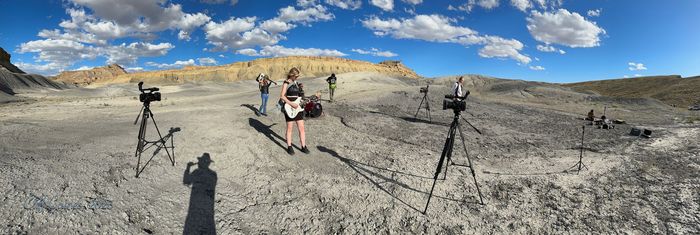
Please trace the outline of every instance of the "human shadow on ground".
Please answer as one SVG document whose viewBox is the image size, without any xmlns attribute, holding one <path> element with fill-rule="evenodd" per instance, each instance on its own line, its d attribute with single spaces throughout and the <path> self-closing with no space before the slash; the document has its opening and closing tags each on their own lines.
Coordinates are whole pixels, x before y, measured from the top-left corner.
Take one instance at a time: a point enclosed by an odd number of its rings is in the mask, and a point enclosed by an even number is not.
<svg viewBox="0 0 700 235">
<path fill-rule="evenodd" d="M 275 125 L 277 124 L 275 123 L 269 126 L 253 118 L 249 118 L 249 125 L 256 129 L 259 132 L 263 134 L 269 138 L 272 141 L 283 149 L 286 150 L 286 146 L 282 143 L 286 143 L 286 139 L 276 133 L 270 128 Z M 282 142 L 279 141 L 281 140 Z"/>
<path fill-rule="evenodd" d="M 389 183 L 397 185 L 405 189 L 422 194 L 428 195 L 429 193 L 417 189 L 377 172 L 379 170 L 405 175 L 418 178 L 425 180 L 432 180 L 432 177 L 420 176 L 411 174 L 370 165 L 365 163 L 357 162 L 357 161 L 340 156 L 336 151 L 327 148 L 323 146 L 317 146 L 317 149 L 321 152 L 327 153 L 343 162 L 360 175 L 372 183 L 376 187 L 415 211 L 422 213 L 424 212 L 409 204 L 382 186 L 383 183 Z M 434 195 L 433 197 L 456 202 L 465 203 L 471 203 L 466 201 Z M 372 176 L 383 180 L 383 182 L 379 182 L 369 177 Z M 375 168 L 375 171 L 371 170 Z"/>
<path fill-rule="evenodd" d="M 424 120 L 419 118 L 409 117 L 404 117 L 396 116 L 391 114 L 380 112 L 373 111 L 369 111 L 369 113 L 383 115 L 398 119 L 401 119 L 408 122 L 417 123 L 430 124 L 432 125 L 445 126 L 449 127 L 450 125 L 449 123 L 445 123 L 434 121 Z"/>
<path fill-rule="evenodd" d="M 256 116 L 261 116 L 260 112 L 254 105 L 248 104 L 243 104 L 240 106 L 246 107 L 253 111 Z"/>
<path fill-rule="evenodd" d="M 183 177 L 183 184 L 187 186 L 191 186 L 191 193 L 188 211 L 185 222 L 183 234 L 216 234 L 216 229 L 214 209 L 215 201 L 215 190 L 217 182 L 217 173 L 209 168 L 212 161 L 209 153 L 204 153 L 198 158 L 198 163 L 188 162 Z M 190 172 L 190 168 L 196 164 L 198 169 Z"/>
</svg>

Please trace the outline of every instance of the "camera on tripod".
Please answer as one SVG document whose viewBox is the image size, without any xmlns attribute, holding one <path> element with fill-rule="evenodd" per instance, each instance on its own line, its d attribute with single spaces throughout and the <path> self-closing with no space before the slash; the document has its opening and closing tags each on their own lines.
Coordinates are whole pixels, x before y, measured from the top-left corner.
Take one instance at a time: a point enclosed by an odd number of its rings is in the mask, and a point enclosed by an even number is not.
<svg viewBox="0 0 700 235">
<path fill-rule="evenodd" d="M 421 87 L 420 89 L 420 93 L 428 93 L 428 87 L 429 85 L 425 87 Z"/>
<path fill-rule="evenodd" d="M 465 111 L 466 109 L 466 103 L 465 99 L 467 98 L 471 91 L 467 91 L 465 95 L 460 97 L 461 96 L 449 95 L 445 95 L 445 99 L 443 101 L 443 110 L 452 109 L 456 111 Z"/>
<path fill-rule="evenodd" d="M 161 93 L 159 92 L 159 88 L 155 87 L 150 88 L 146 88 L 146 89 L 142 88 L 143 84 L 143 82 L 139 82 L 138 84 L 139 90 L 141 93 L 139 96 L 140 102 L 149 103 L 147 102 L 157 101 L 161 101 Z"/>
</svg>

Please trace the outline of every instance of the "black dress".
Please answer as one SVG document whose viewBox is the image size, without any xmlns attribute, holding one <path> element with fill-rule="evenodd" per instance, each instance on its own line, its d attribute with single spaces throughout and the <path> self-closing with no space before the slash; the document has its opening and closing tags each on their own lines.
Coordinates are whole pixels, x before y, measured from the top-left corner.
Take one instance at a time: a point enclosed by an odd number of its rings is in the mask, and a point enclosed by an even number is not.
<svg viewBox="0 0 700 235">
<path fill-rule="evenodd" d="M 296 99 L 301 98 L 303 92 L 296 82 L 294 83 L 290 83 L 287 81 L 283 82 L 288 85 L 287 87 L 286 96 L 290 101 L 294 101 Z M 286 122 L 294 121 L 303 120 L 303 113 L 301 113 L 297 114 L 294 118 L 289 117 L 287 113 L 288 112 L 283 112 L 285 117 Z"/>
</svg>

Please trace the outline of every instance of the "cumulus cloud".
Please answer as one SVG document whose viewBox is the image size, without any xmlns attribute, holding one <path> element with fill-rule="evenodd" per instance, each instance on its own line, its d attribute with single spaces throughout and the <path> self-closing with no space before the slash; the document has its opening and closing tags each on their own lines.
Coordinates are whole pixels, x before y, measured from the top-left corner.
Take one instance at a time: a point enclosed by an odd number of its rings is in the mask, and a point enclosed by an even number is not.
<svg viewBox="0 0 700 235">
<path fill-rule="evenodd" d="M 537 65 L 539 66 L 530 66 L 528 67 L 532 70 L 539 71 L 545 70 L 545 68 L 541 66 Z"/>
<path fill-rule="evenodd" d="M 381 19 L 375 16 L 362 20 L 363 26 L 373 31 L 376 36 L 389 36 L 399 39 L 416 39 L 433 42 L 448 43 L 457 43 L 465 46 L 476 45 L 480 45 L 484 46 L 479 50 L 479 55 L 486 58 L 510 58 L 524 64 L 530 63 L 531 59 L 527 56 L 520 53 L 523 48 L 523 44 L 517 40 L 513 39 L 506 39 L 496 36 L 481 35 L 477 32 L 468 28 L 454 25 L 451 24 L 456 20 L 440 15 L 417 15 L 412 18 L 402 19 Z"/>
<path fill-rule="evenodd" d="M 202 58 L 198 58 L 198 63 L 201 65 L 216 65 L 219 63 L 213 58 L 209 57 L 206 57 Z"/>
<path fill-rule="evenodd" d="M 644 64 L 640 63 L 630 62 L 628 64 L 629 67 L 627 68 L 631 71 L 636 71 L 647 70 L 647 69 Z"/>
<path fill-rule="evenodd" d="M 479 6 L 486 9 L 491 9 L 495 8 L 499 6 L 499 0 L 477 0 L 476 3 Z M 472 0 L 470 0 L 471 3 L 475 2 Z"/>
<path fill-rule="evenodd" d="M 145 70 L 143 67 L 126 67 L 125 70 L 130 73 L 137 72 L 141 72 Z"/>
<path fill-rule="evenodd" d="M 465 3 L 456 7 L 450 4 L 449 6 L 448 4 L 448 10 L 453 11 L 461 11 L 469 13 L 472 9 L 474 4 L 472 3 L 473 4 L 467 3 Z"/>
<path fill-rule="evenodd" d="M 371 55 L 381 57 L 395 57 L 399 55 L 390 51 L 382 51 L 376 48 L 372 48 L 368 50 L 358 49 L 352 49 L 351 51 L 355 52 L 359 54 L 367 55 Z"/>
<path fill-rule="evenodd" d="M 251 56 L 277 57 L 290 56 L 330 56 L 337 57 L 348 56 L 340 51 L 328 49 L 308 48 L 288 48 L 277 45 L 274 46 L 265 46 L 259 51 L 250 48 L 246 49 L 237 50 L 236 53 Z"/>
<path fill-rule="evenodd" d="M 413 5 L 417 5 L 422 3 L 424 1 L 422 0 L 402 0 L 403 2 Z"/>
<path fill-rule="evenodd" d="M 519 10 L 525 12 L 528 10 L 526 9 L 532 8 L 532 4 L 531 4 L 530 0 L 511 0 L 511 5 L 518 9 Z"/>
<path fill-rule="evenodd" d="M 207 4 L 223 4 L 228 2 L 232 6 L 237 4 L 238 2 L 238 0 L 200 0 L 200 2 Z"/>
<path fill-rule="evenodd" d="M 601 15 L 602 11 L 602 9 L 595 9 L 593 10 L 589 10 L 587 13 L 588 16 L 591 17 L 597 17 Z"/>
<path fill-rule="evenodd" d="M 338 7 L 342 9 L 351 10 L 356 10 L 362 7 L 362 1 L 360 0 L 325 0 L 325 3 L 334 6 Z"/>
<path fill-rule="evenodd" d="M 195 65 L 195 61 L 192 59 L 188 59 L 190 60 L 182 61 L 175 61 L 174 63 L 170 64 L 164 63 L 146 62 L 145 65 L 148 66 L 152 67 L 156 67 L 160 69 L 168 69 L 181 68 L 185 66 L 191 66 Z"/>
<path fill-rule="evenodd" d="M 589 21 L 577 13 L 572 13 L 565 9 L 560 9 L 554 12 L 546 12 L 542 13 L 535 11 L 526 19 L 528 23 L 527 27 L 530 33 L 536 40 L 549 44 L 558 44 L 568 46 L 573 48 L 580 47 L 595 47 L 600 45 L 600 36 L 606 34 L 605 30 L 601 28 L 594 22 Z"/>
<path fill-rule="evenodd" d="M 394 7 L 394 1 L 392 0 L 370 0 L 370 4 L 371 4 L 385 11 L 392 11 Z"/>
<path fill-rule="evenodd" d="M 298 26 L 296 24 L 308 25 L 313 22 L 333 20 L 335 16 L 327 10 L 324 6 L 316 5 L 318 1 L 298 1 L 297 4 L 307 8 L 298 9 L 292 6 L 285 7 L 279 10 L 276 17 L 258 23 L 257 18 L 253 17 L 237 18 L 233 17 L 228 20 L 221 22 L 211 21 L 204 26 L 205 35 L 209 45 L 213 45 L 212 51 L 221 51 L 247 49 L 252 49 L 256 47 L 260 47 L 276 45 L 282 40 L 287 38 L 282 34 Z"/>
<path fill-rule="evenodd" d="M 556 52 L 561 54 L 565 54 L 566 53 L 565 51 L 554 47 L 550 45 L 537 45 L 537 50 L 545 52 Z"/>
<path fill-rule="evenodd" d="M 62 64 L 53 63 L 39 64 L 28 63 L 20 62 L 16 62 L 18 63 L 13 63 L 22 70 L 28 73 L 33 74 L 40 74 L 50 76 L 56 75 L 65 70 L 66 66 Z"/>
<path fill-rule="evenodd" d="M 74 9 L 76 14 L 71 14 L 71 20 L 60 23 L 69 27 L 78 27 L 83 29 L 104 39 L 112 39 L 142 35 L 151 36 L 155 33 L 167 30 L 179 30 L 180 39 L 189 40 L 189 35 L 192 30 L 208 22 L 211 18 L 203 13 L 196 13 L 192 14 L 183 12 L 181 4 L 168 4 L 164 1 L 158 0 L 122 1 L 117 3 L 111 0 L 71 0 L 75 6 L 85 7 L 93 11 L 93 15 L 88 15 L 81 9 Z"/>
</svg>

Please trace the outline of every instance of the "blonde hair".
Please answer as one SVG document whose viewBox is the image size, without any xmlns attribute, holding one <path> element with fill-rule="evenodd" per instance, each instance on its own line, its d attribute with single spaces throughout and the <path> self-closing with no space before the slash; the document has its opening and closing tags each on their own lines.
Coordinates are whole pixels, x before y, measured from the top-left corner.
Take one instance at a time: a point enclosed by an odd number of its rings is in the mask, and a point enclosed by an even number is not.
<svg viewBox="0 0 700 235">
<path fill-rule="evenodd" d="M 295 77 L 299 77 L 300 73 L 299 69 L 298 69 L 295 67 L 294 67 L 289 70 L 291 71 L 289 71 L 287 76 L 288 78 L 293 76 Z"/>
</svg>

